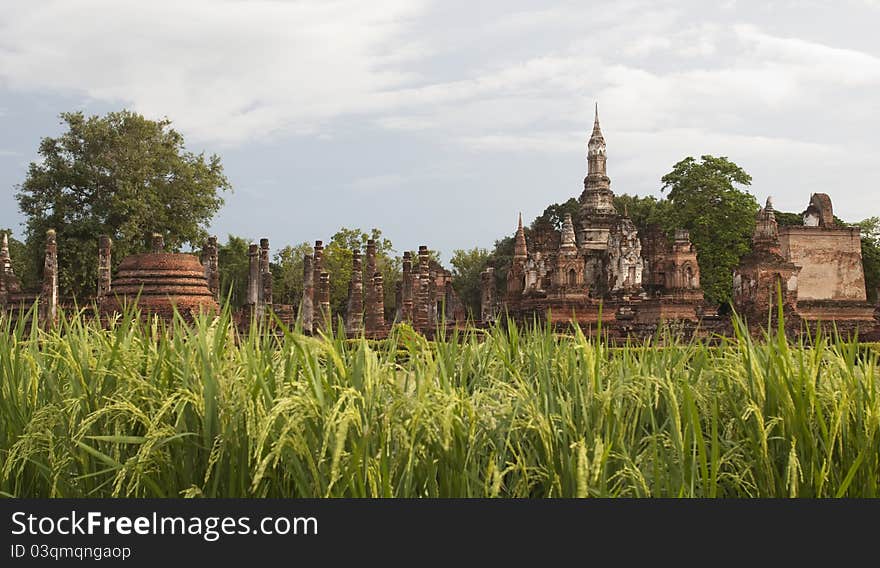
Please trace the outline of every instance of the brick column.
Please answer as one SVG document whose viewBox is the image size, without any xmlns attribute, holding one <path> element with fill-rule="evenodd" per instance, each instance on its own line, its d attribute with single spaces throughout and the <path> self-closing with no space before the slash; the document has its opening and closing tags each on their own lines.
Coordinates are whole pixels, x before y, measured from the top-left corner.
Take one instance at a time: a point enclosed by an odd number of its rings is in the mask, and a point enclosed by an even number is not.
<svg viewBox="0 0 880 568">
<path fill-rule="evenodd" d="M 57 253 L 56 233 L 54 229 L 47 230 L 42 289 L 39 304 L 40 319 L 43 324 L 48 327 L 54 325 L 57 317 L 58 294 Z"/>
<path fill-rule="evenodd" d="M 331 330 L 333 322 L 330 307 L 330 275 L 326 272 L 321 272 L 319 279 L 318 291 L 317 295 L 319 300 L 318 304 L 320 311 L 320 316 L 318 319 L 320 329 L 326 333 Z"/>
<path fill-rule="evenodd" d="M 424 331 L 428 329 L 430 324 L 430 318 L 429 314 L 430 306 L 429 259 L 427 246 L 421 245 L 418 252 L 419 258 L 419 274 L 418 283 L 419 287 L 416 297 L 416 303 L 414 307 L 414 325 L 417 330 Z"/>
<path fill-rule="evenodd" d="M 352 273 L 349 290 L 346 319 L 346 333 L 350 336 L 357 336 L 363 329 L 363 270 L 360 250 L 354 249 L 352 252 Z"/>
<path fill-rule="evenodd" d="M 273 301 L 273 284 L 272 275 L 269 262 L 269 241 L 266 237 L 260 240 L 260 252 L 259 261 L 260 270 L 259 311 L 261 316 L 265 315 L 267 308 L 271 308 Z"/>
<path fill-rule="evenodd" d="M 202 260 L 205 270 L 205 275 L 208 282 L 208 286 L 216 302 L 220 300 L 219 265 L 219 258 L 217 236 L 210 236 L 204 247 Z"/>
<path fill-rule="evenodd" d="M 412 259 L 410 251 L 405 251 L 403 258 L 403 271 L 401 287 L 401 297 L 400 304 L 401 320 L 412 323 L 413 319 L 413 283 Z"/>
<path fill-rule="evenodd" d="M 371 307 L 372 317 L 375 323 L 374 329 L 372 330 L 374 334 L 382 334 L 385 330 L 384 307 L 384 291 L 383 276 L 377 271 L 372 278 L 375 299 Z"/>
<path fill-rule="evenodd" d="M 375 305 L 377 300 L 374 277 L 376 273 L 376 248 L 375 241 L 371 239 L 367 241 L 366 250 L 366 265 L 365 310 L 365 329 L 368 334 L 376 333 L 380 323 L 375 310 Z"/>
<path fill-rule="evenodd" d="M 481 290 L 481 310 L 480 317 L 482 322 L 486 323 L 490 323 L 494 321 L 495 288 L 495 276 L 493 267 L 487 267 L 481 274 L 480 288 Z"/>
<path fill-rule="evenodd" d="M 5 309 L 8 302 L 8 294 L 6 284 L 6 278 L 4 273 L 0 269 L 0 312 Z"/>
<path fill-rule="evenodd" d="M 429 325 L 433 326 L 437 323 L 441 315 L 438 309 L 438 289 L 436 284 L 437 274 L 435 270 L 431 269 L 428 275 L 429 299 L 428 303 Z"/>
<path fill-rule="evenodd" d="M 315 288 L 313 262 L 313 255 L 305 254 L 303 261 L 304 280 L 303 293 L 300 308 L 300 315 L 302 322 L 302 328 L 305 333 L 312 334 L 314 327 L 314 306 Z"/>
<path fill-rule="evenodd" d="M 323 265 L 323 244 L 321 240 L 316 240 L 314 245 L 313 262 L 313 281 L 314 285 L 313 304 L 314 314 L 315 318 L 314 323 L 316 327 L 321 316 L 320 307 L 320 300 L 318 296 L 321 274 L 324 270 Z"/>
<path fill-rule="evenodd" d="M 111 255 L 112 239 L 107 235 L 100 235 L 98 241 L 98 274 L 97 297 L 98 301 L 111 292 Z"/>
<path fill-rule="evenodd" d="M 248 252 L 249 266 L 246 303 L 255 309 L 259 303 L 260 291 L 260 269 L 259 248 L 257 244 L 250 244 Z"/>
</svg>

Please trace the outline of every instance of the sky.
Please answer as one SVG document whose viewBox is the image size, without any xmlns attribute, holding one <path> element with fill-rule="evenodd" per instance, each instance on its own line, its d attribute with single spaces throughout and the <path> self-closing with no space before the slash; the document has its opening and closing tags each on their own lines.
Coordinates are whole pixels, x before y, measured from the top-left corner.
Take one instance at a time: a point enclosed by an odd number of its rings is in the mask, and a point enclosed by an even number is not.
<svg viewBox="0 0 880 568">
<path fill-rule="evenodd" d="M 490 248 L 496 239 L 514 233 L 519 212 L 529 222 L 548 205 L 580 195 L 586 170 L 586 146 L 597 101 L 614 192 L 662 196 L 660 178 L 685 156 L 727 156 L 753 176 L 750 190 L 761 203 L 770 195 L 777 210 L 802 212 L 814 191 L 830 194 L 837 215 L 851 223 L 880 213 L 880 162 L 876 152 L 880 125 L 880 0 L 717 2 L 614 1 L 610 2 L 407 0 L 338 1 L 334 0 L 1 0 L 0 5 L 0 225 L 22 235 L 21 217 L 14 196 L 43 137 L 61 134 L 60 113 L 77 109 L 93 115 L 126 108 L 156 119 L 167 117 L 185 137 L 187 150 L 219 154 L 233 189 L 209 229 L 224 242 L 228 234 L 269 239 L 273 247 L 328 238 L 341 227 L 380 228 L 400 252 L 426 244 L 448 259 L 454 249 Z"/>
</svg>

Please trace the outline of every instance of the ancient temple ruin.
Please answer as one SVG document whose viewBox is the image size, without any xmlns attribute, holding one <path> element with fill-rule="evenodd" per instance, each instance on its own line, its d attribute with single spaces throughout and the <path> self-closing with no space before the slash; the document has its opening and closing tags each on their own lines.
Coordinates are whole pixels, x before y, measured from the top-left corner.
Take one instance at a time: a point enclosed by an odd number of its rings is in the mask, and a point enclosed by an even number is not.
<svg viewBox="0 0 880 568">
<path fill-rule="evenodd" d="M 7 233 L 3 234 L 0 246 L 0 314 L 6 313 L 13 321 L 22 316 L 31 308 L 36 305 L 39 324 L 46 327 L 53 326 L 58 316 L 59 302 L 58 269 L 56 231 L 50 228 L 46 234 L 42 284 L 39 289 L 24 289 L 19 278 L 14 271 L 10 254 Z"/>
<path fill-rule="evenodd" d="M 518 320 L 547 320 L 560 324 L 577 323 L 588 327 L 601 322 L 624 334 L 666 320 L 697 322 L 703 317 L 705 309 L 695 250 L 686 230 L 678 230 L 672 243 L 659 231 L 641 236 L 626 212 L 617 211 L 607 171 L 606 143 L 600 125 L 597 111 L 587 149 L 587 173 L 576 219 L 567 214 L 561 228 L 539 231 L 527 242 L 521 216 L 515 233 L 514 254 L 503 294 L 496 295 L 494 287 L 494 267 L 483 273 L 481 314 L 484 320 L 496 318 L 502 312 Z"/>
<path fill-rule="evenodd" d="M 438 325 L 464 325 L 466 318 L 465 308 L 452 287 L 452 274 L 431 258 L 428 246 L 419 246 L 417 265 L 413 267 L 413 255 L 407 251 L 403 255 L 401 280 L 395 283 L 395 309 L 389 312 L 385 305 L 385 280 L 377 264 L 377 248 L 373 239 L 367 241 L 363 258 L 359 249 L 352 250 L 352 272 L 344 314 L 332 314 L 329 295 L 329 274 L 323 270 L 323 241 L 316 241 L 312 253 L 304 256 L 303 292 L 299 307 L 299 321 L 305 333 L 326 332 L 339 316 L 343 318 L 345 334 L 349 336 L 363 335 L 369 338 L 386 337 L 392 325 L 396 323 L 407 323 L 424 334 L 431 335 L 436 332 Z"/>
<path fill-rule="evenodd" d="M 209 242 L 202 260 L 191 254 L 165 252 L 164 240 L 161 234 L 153 234 L 151 240 L 151 252 L 131 255 L 121 260 L 114 277 L 110 277 L 110 237 L 99 237 L 98 295 L 98 307 L 103 318 L 111 317 L 125 309 L 126 305 L 137 306 L 144 317 L 156 315 L 169 322 L 173 317 L 175 310 L 187 321 L 193 321 L 200 313 L 215 314 L 219 311 L 216 238 Z"/>
<path fill-rule="evenodd" d="M 811 196 L 809 205 L 802 215 L 803 225 L 778 226 L 770 198 L 758 213 L 752 243 L 752 251 L 742 259 L 733 276 L 734 307 L 755 325 L 771 318 L 781 298 L 788 326 L 793 327 L 806 323 L 833 322 L 838 329 L 867 331 L 875 327 L 874 307 L 867 303 L 865 280 L 862 263 L 860 229 L 853 226 L 841 226 L 835 221 L 831 199 L 827 194 L 817 193 Z"/>
<path fill-rule="evenodd" d="M 514 236 L 514 250 L 509 269 L 499 283 L 502 267 L 488 267 L 480 276 L 480 312 L 469 315 L 452 285 L 453 274 L 434 259 L 427 245 L 402 255 L 402 273 L 392 281 L 385 280 L 375 241 L 351 251 L 351 275 L 344 304 L 331 305 L 331 276 L 325 265 L 323 241 L 316 241 L 312 253 L 303 257 L 303 292 L 293 305 L 274 301 L 269 239 L 249 245 L 246 297 L 233 319 L 242 331 L 258 320 L 271 324 L 259 329 L 276 330 L 278 323 L 314 334 L 340 329 L 349 337 L 385 338 L 394 325 L 404 323 L 429 336 L 448 327 L 485 326 L 508 320 L 546 322 L 563 328 L 574 324 L 591 333 L 601 326 L 612 337 L 647 336 L 667 322 L 688 333 L 730 333 L 730 321 L 704 302 L 698 257 L 688 231 L 680 228 L 668 235 L 655 226 L 637 228 L 626 211 L 617 211 L 607 169 L 607 149 L 597 112 L 587 146 L 587 171 L 576 214 L 565 215 L 559 227 L 535 226 L 527 238 L 521 214 Z M 788 328 L 794 333 L 806 323 L 832 322 L 840 330 L 879 333 L 880 308 L 867 304 L 859 228 L 840 224 L 834 217 L 830 196 L 816 192 L 803 213 L 801 226 L 779 226 L 770 199 L 757 215 L 751 249 L 732 274 L 733 306 L 754 326 L 765 324 L 780 300 Z M 174 317 L 175 310 L 190 322 L 200 313 L 217 314 L 222 296 L 217 238 L 211 236 L 203 245 L 200 256 L 166 252 L 161 234 L 154 234 L 150 252 L 124 257 L 113 275 L 111 237 L 98 238 L 97 285 L 94 298 L 81 298 L 80 307 L 93 302 L 103 322 L 116 316 L 128 305 L 137 304 L 144 316 Z M 0 312 L 14 318 L 36 304 L 39 325 L 52 326 L 66 301 L 58 281 L 58 244 L 53 229 L 46 233 L 41 284 L 25 291 L 14 271 L 5 233 L 0 248 Z"/>
<path fill-rule="evenodd" d="M 205 246 L 202 259 L 190 254 L 164 252 L 164 240 L 160 234 L 153 234 L 151 240 L 151 252 L 126 256 L 120 263 L 114 276 L 111 269 L 112 242 L 109 236 L 101 235 L 98 240 L 97 287 L 95 297 L 81 298 L 78 304 L 67 298 L 60 298 L 58 279 L 57 240 L 54 230 L 48 230 L 46 240 L 42 284 L 39 290 L 23 290 L 19 279 L 14 273 L 9 252 L 7 235 L 3 235 L 0 251 L 0 311 L 8 314 L 14 320 L 36 304 L 40 325 L 49 327 L 57 320 L 60 307 L 84 309 L 86 317 L 99 317 L 106 321 L 123 312 L 126 306 L 137 306 L 144 318 L 155 315 L 167 321 L 173 319 L 175 310 L 187 321 L 193 321 L 199 313 L 216 314 L 219 310 L 219 277 L 216 238 L 212 237 Z"/>
</svg>

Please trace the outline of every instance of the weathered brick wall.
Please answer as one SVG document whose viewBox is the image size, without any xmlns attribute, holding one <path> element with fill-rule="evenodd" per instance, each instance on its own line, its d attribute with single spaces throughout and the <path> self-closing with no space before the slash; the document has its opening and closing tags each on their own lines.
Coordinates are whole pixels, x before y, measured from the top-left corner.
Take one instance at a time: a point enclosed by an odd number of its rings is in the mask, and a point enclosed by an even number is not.
<svg viewBox="0 0 880 568">
<path fill-rule="evenodd" d="M 798 300 L 845 300 L 866 301 L 866 292 L 861 253 L 861 244 L 859 228 L 853 227 L 829 228 L 816 227 L 791 226 L 779 228 L 779 238 L 783 256 L 801 268 L 798 278 Z"/>
</svg>

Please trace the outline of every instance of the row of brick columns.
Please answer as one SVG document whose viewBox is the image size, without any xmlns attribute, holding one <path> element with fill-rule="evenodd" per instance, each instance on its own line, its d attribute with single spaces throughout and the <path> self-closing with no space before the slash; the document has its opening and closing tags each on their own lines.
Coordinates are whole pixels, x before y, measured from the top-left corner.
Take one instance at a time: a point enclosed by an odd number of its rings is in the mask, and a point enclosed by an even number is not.
<svg viewBox="0 0 880 568">
<path fill-rule="evenodd" d="M 248 256 L 249 264 L 246 303 L 257 318 L 262 318 L 267 314 L 273 303 L 273 284 L 269 261 L 269 240 L 263 237 L 258 245 L 253 243 L 249 245 Z M 209 287 L 212 277 L 208 275 Z"/>
<path fill-rule="evenodd" d="M 375 240 L 367 241 L 365 264 L 359 250 L 352 251 L 352 276 L 349 289 L 345 329 L 348 334 L 355 335 L 362 331 L 372 336 L 384 334 L 388 325 L 385 318 L 384 282 L 377 265 L 377 250 Z M 418 329 L 428 329 L 437 322 L 432 299 L 435 293 L 427 246 L 420 246 L 417 259 L 418 265 L 414 268 L 412 255 L 406 251 L 403 260 L 403 277 L 397 288 L 398 319 L 411 323 Z M 300 314 L 304 331 L 329 330 L 333 323 L 330 305 L 330 277 L 323 265 L 323 242 L 316 241 L 313 255 L 304 256 L 304 283 Z M 272 305 L 273 286 L 269 260 L 269 240 L 264 238 L 258 244 L 251 244 L 248 251 L 249 263 L 246 303 L 257 317 L 265 316 Z M 39 315 L 41 322 L 50 323 L 57 319 L 58 299 L 58 268 L 56 235 L 53 229 L 47 232 L 43 280 L 40 296 Z M 109 236 L 103 235 L 98 238 L 97 297 L 99 302 L 112 292 L 112 241 Z M 216 237 L 212 236 L 205 242 L 201 258 L 209 288 L 216 301 L 220 299 L 219 266 L 219 250 Z M 4 235 L 1 256 L 3 272 L 11 271 L 6 234 Z M 161 234 L 154 233 L 151 238 L 152 253 L 164 252 L 164 240 Z M 7 284 L 8 278 L 4 276 L 0 281 L 0 305 L 6 305 L 9 292 Z"/>
<path fill-rule="evenodd" d="M 375 242 L 369 239 L 366 249 L 366 270 L 368 277 L 364 286 L 362 258 L 359 250 L 352 251 L 352 276 L 349 287 L 345 327 L 346 333 L 354 335 L 364 331 L 369 334 L 383 333 L 386 326 L 384 315 L 384 289 L 381 275 L 377 271 Z M 316 241 L 313 254 L 304 256 L 304 284 L 300 312 L 303 330 L 308 332 L 329 330 L 333 323 L 330 302 L 330 277 L 323 267 L 323 241 Z"/>
<path fill-rule="evenodd" d="M 363 320 L 362 316 L 364 303 L 363 292 L 363 280 L 361 254 L 359 249 L 352 250 L 352 274 L 349 286 L 347 307 L 346 332 L 350 336 L 358 335 L 363 329 Z"/>
<path fill-rule="evenodd" d="M 349 283 L 345 325 L 346 335 L 356 335 L 362 332 L 369 336 L 383 335 L 387 330 L 388 324 L 385 317 L 384 281 L 377 264 L 377 249 L 375 241 L 371 239 L 367 241 L 364 258 L 359 250 L 352 250 L 352 275 Z M 398 317 L 402 321 L 410 322 L 418 329 L 427 329 L 436 323 L 436 314 L 431 300 L 435 292 L 430 265 L 429 252 L 427 246 L 420 246 L 418 256 L 418 270 L 414 272 L 412 254 L 404 252 L 402 281 L 397 284 Z M 299 316 L 303 329 L 307 332 L 326 330 L 333 322 L 329 301 L 329 275 L 323 268 L 323 242 L 316 241 L 313 254 L 305 254 L 303 263 L 304 284 Z"/>
<path fill-rule="evenodd" d="M 377 270 L 376 248 L 375 240 L 369 239 L 366 246 L 366 270 L 367 278 L 365 292 L 365 300 L 364 329 L 366 333 L 371 335 L 380 333 L 385 330 L 384 304 L 384 292 L 381 274 Z M 360 314 L 349 314 L 351 318 L 357 319 Z"/>
<path fill-rule="evenodd" d="M 330 311 L 330 276 L 323 268 L 323 243 L 319 239 L 315 244 L 313 255 L 304 255 L 303 270 L 304 289 L 300 307 L 300 316 L 303 330 L 308 333 L 319 330 L 328 330 L 332 325 L 332 317 Z"/>
<path fill-rule="evenodd" d="M 57 319 L 59 298 L 58 277 L 57 237 L 55 229 L 49 229 L 46 234 L 44 265 L 43 270 L 43 279 L 38 298 L 38 316 L 40 324 L 45 327 L 52 327 Z M 0 249 L 0 302 L 0 309 L 5 310 L 10 300 L 15 301 L 15 297 L 23 292 L 20 283 L 14 273 L 8 246 L 8 236 L 4 232 Z"/>
</svg>

